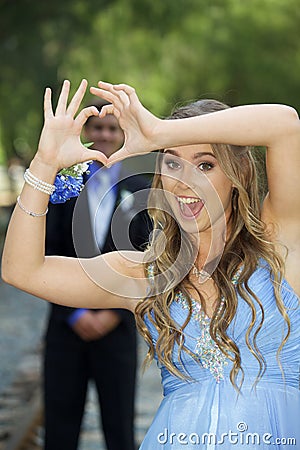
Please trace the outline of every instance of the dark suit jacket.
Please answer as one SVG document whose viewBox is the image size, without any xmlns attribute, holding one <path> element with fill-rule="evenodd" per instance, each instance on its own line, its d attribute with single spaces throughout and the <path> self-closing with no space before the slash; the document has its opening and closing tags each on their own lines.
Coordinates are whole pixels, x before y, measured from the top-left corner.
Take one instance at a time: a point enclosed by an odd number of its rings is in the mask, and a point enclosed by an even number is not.
<svg viewBox="0 0 300 450">
<path fill-rule="evenodd" d="M 126 177 L 122 168 L 120 176 L 121 181 L 117 184 L 116 201 L 111 227 L 109 227 L 102 253 L 117 250 L 136 249 L 143 250 L 147 242 L 151 228 L 151 223 L 146 210 L 148 190 L 150 183 L 146 178 L 135 175 Z M 76 257 L 92 257 L 101 253 L 95 243 L 88 206 L 86 189 L 84 189 L 78 198 L 73 198 L 62 204 L 50 204 L 47 218 L 46 249 L 46 254 Z M 54 321 L 67 321 L 69 315 L 73 313 L 75 308 L 51 304 L 51 314 L 47 337 L 55 340 Z M 134 317 L 129 311 L 118 309 L 117 311 L 122 317 L 121 325 L 133 328 Z M 122 202 L 122 198 L 130 192 L 135 192 L 134 201 Z M 126 232 L 129 227 L 129 239 Z M 129 240 L 133 243 L 133 248 Z"/>
</svg>

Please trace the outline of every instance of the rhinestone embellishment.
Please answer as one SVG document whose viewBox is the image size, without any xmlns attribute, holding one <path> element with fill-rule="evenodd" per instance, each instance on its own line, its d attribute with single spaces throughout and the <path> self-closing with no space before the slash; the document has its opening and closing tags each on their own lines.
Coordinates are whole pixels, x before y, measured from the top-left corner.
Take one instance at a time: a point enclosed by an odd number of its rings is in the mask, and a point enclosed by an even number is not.
<svg viewBox="0 0 300 450">
<path fill-rule="evenodd" d="M 212 338 L 210 334 L 210 324 L 211 320 L 205 313 L 201 307 L 201 304 L 195 300 L 191 298 L 192 317 L 198 324 L 200 329 L 200 333 L 196 340 L 196 345 L 194 349 L 195 357 L 200 360 L 202 367 L 209 369 L 218 384 L 224 377 L 224 366 L 228 364 L 227 357 L 223 354 L 218 345 Z M 175 300 L 181 305 L 183 309 L 189 310 L 189 305 L 187 300 L 183 293 L 180 291 L 175 295 Z M 239 279 L 240 274 L 242 270 L 241 266 L 232 277 L 232 282 L 235 286 Z M 219 305 L 218 312 L 220 312 L 225 302 L 224 297 L 222 297 Z"/>
<path fill-rule="evenodd" d="M 211 319 L 206 315 L 198 302 L 191 298 L 192 316 L 199 326 L 199 331 L 200 333 L 196 340 L 196 345 L 194 349 L 195 359 L 200 360 L 202 367 L 209 370 L 218 384 L 224 377 L 224 366 L 228 363 L 225 355 L 221 351 L 218 345 L 212 338 L 210 334 L 210 323 Z M 188 302 L 181 290 L 175 297 L 175 299 L 185 310 L 189 310 Z M 221 309 L 224 303 L 224 299 L 222 299 L 219 308 Z"/>
<path fill-rule="evenodd" d="M 194 350 L 195 359 L 199 360 L 203 368 L 208 369 L 218 384 L 224 377 L 224 366 L 228 364 L 227 357 L 223 354 L 218 345 L 212 338 L 210 334 L 210 324 L 211 320 L 205 313 L 201 307 L 201 304 L 192 298 L 191 299 L 191 304 L 192 312 L 191 316 L 197 323 L 199 327 L 199 335 L 196 339 L 196 344 Z M 182 291 L 176 293 L 174 300 L 185 310 L 189 311 L 189 303 Z M 150 264 L 148 267 L 148 277 L 153 283 L 154 273 L 154 265 Z M 240 274 L 242 270 L 241 266 L 234 275 L 231 282 L 236 285 L 239 279 Z M 225 301 L 223 296 L 219 304 L 218 313 L 222 309 Z"/>
</svg>

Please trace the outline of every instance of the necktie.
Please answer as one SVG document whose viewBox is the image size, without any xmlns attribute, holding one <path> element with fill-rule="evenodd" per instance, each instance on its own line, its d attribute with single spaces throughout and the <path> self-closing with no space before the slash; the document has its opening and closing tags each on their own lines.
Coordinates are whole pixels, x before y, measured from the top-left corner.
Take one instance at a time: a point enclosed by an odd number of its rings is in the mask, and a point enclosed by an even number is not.
<svg viewBox="0 0 300 450">
<path fill-rule="evenodd" d="M 110 223 L 115 203 L 115 194 L 111 182 L 109 170 L 102 168 L 96 172 L 88 182 L 88 198 L 91 217 L 91 222 L 95 240 L 100 249 L 103 247 Z"/>
</svg>

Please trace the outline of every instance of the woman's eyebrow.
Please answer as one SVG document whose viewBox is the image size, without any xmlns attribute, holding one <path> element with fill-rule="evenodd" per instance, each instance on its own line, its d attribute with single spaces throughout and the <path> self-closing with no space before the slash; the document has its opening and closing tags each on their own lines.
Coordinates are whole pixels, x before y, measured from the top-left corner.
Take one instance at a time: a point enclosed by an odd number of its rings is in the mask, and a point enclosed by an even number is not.
<svg viewBox="0 0 300 450">
<path fill-rule="evenodd" d="M 211 152 L 199 152 L 194 155 L 194 159 L 203 157 L 204 156 L 211 156 L 216 159 L 215 155 Z"/>
<path fill-rule="evenodd" d="M 193 155 L 193 159 L 197 159 L 202 157 L 205 156 L 211 156 L 216 159 L 215 155 L 213 153 L 209 152 L 198 152 Z M 170 149 L 166 149 L 165 151 L 164 149 L 164 153 L 168 153 L 178 157 L 181 158 L 181 155 L 175 150 Z"/>
</svg>

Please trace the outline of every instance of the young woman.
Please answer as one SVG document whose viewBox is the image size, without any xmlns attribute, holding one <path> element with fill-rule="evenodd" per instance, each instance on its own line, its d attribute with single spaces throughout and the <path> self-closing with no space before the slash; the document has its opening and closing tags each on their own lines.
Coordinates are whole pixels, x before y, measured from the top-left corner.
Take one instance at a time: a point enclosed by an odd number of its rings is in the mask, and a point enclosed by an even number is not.
<svg viewBox="0 0 300 450">
<path fill-rule="evenodd" d="M 159 120 L 142 106 L 133 88 L 126 85 L 115 86 L 102 82 L 90 92 L 112 102 L 99 115 L 115 114 L 125 134 L 125 143 L 122 149 L 107 160 L 105 156 L 87 149 L 80 143 L 80 131 L 87 117 L 98 114 L 93 108 L 84 109 L 74 118 L 86 89 L 86 81 L 82 82 L 68 107 L 69 82 L 65 81 L 54 115 L 52 109 L 50 88 L 45 93 L 45 122 L 38 149 L 25 178 L 26 182 L 11 220 L 4 249 L 2 268 L 4 280 L 26 291 L 50 301 L 77 307 L 127 308 L 135 312 L 138 326 L 149 345 L 148 359 L 156 358 L 161 370 L 165 397 L 141 446 L 142 450 L 191 448 L 212 449 L 260 448 L 295 449 L 300 441 L 298 422 L 300 409 L 299 372 L 300 363 L 299 262 L 299 209 L 300 124 L 295 109 L 282 105 L 253 105 L 230 108 L 216 101 L 201 101 L 179 110 L 168 120 Z M 149 207 L 154 224 L 152 240 L 146 253 L 120 251 L 85 260 L 44 256 L 45 214 L 54 179 L 60 168 L 95 158 L 105 164 L 160 149 Z M 267 150 L 268 193 L 262 203 L 259 198 L 254 164 L 249 146 L 265 146 Z M 84 289 L 89 304 L 81 304 Z"/>
</svg>

